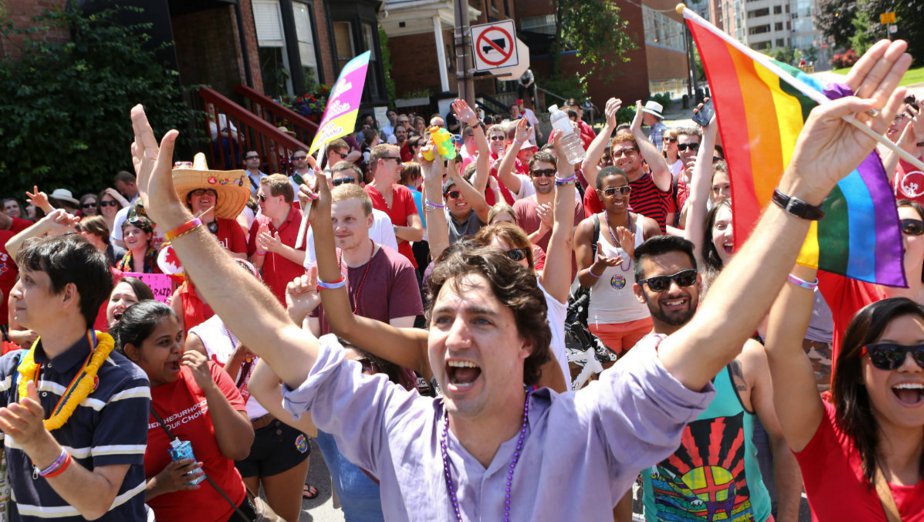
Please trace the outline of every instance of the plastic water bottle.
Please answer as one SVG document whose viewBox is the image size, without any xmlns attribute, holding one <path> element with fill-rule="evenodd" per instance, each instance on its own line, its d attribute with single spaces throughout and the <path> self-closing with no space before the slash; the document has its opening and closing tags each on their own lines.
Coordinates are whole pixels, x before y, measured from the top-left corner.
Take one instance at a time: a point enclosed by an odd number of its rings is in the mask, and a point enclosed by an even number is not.
<svg viewBox="0 0 924 522">
<path fill-rule="evenodd" d="M 551 116 L 550 120 L 553 128 L 559 131 L 561 135 L 561 144 L 567 160 L 569 164 L 574 165 L 582 162 L 585 156 L 582 141 L 578 133 L 574 131 L 572 124 L 567 114 L 559 109 L 557 105 L 550 105 L 549 110 Z"/>
<path fill-rule="evenodd" d="M 189 459 L 196 461 L 191 442 L 181 440 L 177 438 L 170 442 L 169 455 L 173 461 L 177 461 L 185 459 Z M 191 477 L 188 482 L 191 485 L 196 485 L 205 480 L 205 475 L 201 468 L 198 470 L 198 474 L 193 475 L 194 471 L 187 474 Z"/>
</svg>

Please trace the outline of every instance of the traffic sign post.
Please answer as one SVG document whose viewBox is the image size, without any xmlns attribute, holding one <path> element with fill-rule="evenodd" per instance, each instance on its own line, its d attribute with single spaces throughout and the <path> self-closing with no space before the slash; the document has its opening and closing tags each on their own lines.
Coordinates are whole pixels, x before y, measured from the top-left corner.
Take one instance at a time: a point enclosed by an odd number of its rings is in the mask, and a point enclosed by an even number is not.
<svg viewBox="0 0 924 522">
<path fill-rule="evenodd" d="M 474 59 L 474 69 L 478 72 L 485 72 L 500 68 L 516 67 L 519 63 L 518 46 L 515 27 L 513 19 L 484 24 L 476 25 L 471 27 L 472 55 Z"/>
<path fill-rule="evenodd" d="M 883 25 L 896 24 L 896 13 L 893 11 L 890 12 L 885 12 L 880 14 L 880 24 Z"/>
</svg>

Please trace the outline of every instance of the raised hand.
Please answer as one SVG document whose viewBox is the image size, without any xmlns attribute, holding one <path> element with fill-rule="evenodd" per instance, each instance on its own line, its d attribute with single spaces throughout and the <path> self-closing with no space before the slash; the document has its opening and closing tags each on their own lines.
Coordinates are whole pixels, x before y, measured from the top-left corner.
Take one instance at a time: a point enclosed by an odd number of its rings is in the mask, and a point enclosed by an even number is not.
<svg viewBox="0 0 924 522">
<path fill-rule="evenodd" d="M 200 352 L 195 350 L 189 350 L 183 353 L 181 360 L 181 364 L 185 366 L 191 370 L 197 385 L 204 390 L 216 385 L 212 379 L 211 373 L 208 362 L 208 358 Z"/>
<path fill-rule="evenodd" d="M 879 135 L 884 133 L 903 104 L 905 89 L 896 87 L 911 63 L 911 56 L 906 53 L 907 43 L 900 40 L 893 42 L 883 40 L 871 47 L 852 68 L 847 78 L 847 85 L 857 94 L 822 104 L 813 109 L 799 137 L 793 157 L 781 182 L 781 188 L 815 205 L 819 204 L 839 180 L 856 168 L 871 151 L 876 143 L 875 139 L 843 119 L 850 116 Z"/>
<path fill-rule="evenodd" d="M 299 191 L 299 198 L 306 197 L 313 200 L 313 207 L 309 217 L 309 221 L 313 226 L 322 214 L 329 218 L 331 210 L 331 200 L 330 185 L 327 175 L 322 172 L 316 172 L 316 187 L 315 191 L 310 190 L 305 184 L 301 185 Z"/>
<path fill-rule="evenodd" d="M 61 235 L 68 232 L 73 231 L 80 221 L 80 217 L 71 215 L 62 209 L 55 209 L 40 220 L 43 230 L 53 236 Z"/>
<path fill-rule="evenodd" d="M 528 122 L 525 118 L 521 118 L 516 125 L 516 129 L 514 139 L 517 144 L 521 146 L 529 140 L 529 135 L 530 135 Z"/>
<path fill-rule="evenodd" d="M 477 125 L 479 121 L 477 115 L 465 100 L 461 99 L 456 99 L 451 105 L 457 119 L 462 122 L 471 127 Z"/>
<path fill-rule="evenodd" d="M 192 218 L 191 214 L 177 196 L 173 182 L 172 172 L 173 154 L 176 139 L 179 133 L 175 130 L 168 131 L 163 137 L 159 145 L 142 106 L 139 104 L 131 109 L 131 115 L 134 138 L 131 148 L 133 160 L 137 176 L 137 184 L 141 200 L 148 215 L 165 230 L 170 230 Z"/>
<path fill-rule="evenodd" d="M 537 205 L 536 210 L 537 214 L 541 221 L 541 225 L 544 229 L 551 230 L 552 226 L 553 226 L 554 216 L 552 205 L 548 203 L 544 204 Z"/>
<path fill-rule="evenodd" d="M 636 112 L 630 127 L 631 132 L 634 134 L 642 133 L 643 114 L 644 114 L 642 109 L 643 107 L 641 100 L 636 100 Z"/>
<path fill-rule="evenodd" d="M 617 98 L 613 97 L 607 100 L 604 111 L 607 126 L 613 128 L 617 127 L 617 113 L 621 106 L 622 100 Z"/>
<path fill-rule="evenodd" d="M 54 208 L 50 204 L 47 194 L 44 192 L 40 191 L 36 184 L 34 185 L 33 192 L 26 191 L 25 194 L 33 205 L 38 208 L 45 210 L 47 212 L 51 212 L 48 209 Z"/>
<path fill-rule="evenodd" d="M 321 299 L 317 289 L 317 266 L 312 266 L 308 271 L 308 273 L 297 277 L 288 283 L 285 296 L 287 311 L 290 317 L 296 324 L 300 325 L 304 318 L 321 304 Z"/>
</svg>

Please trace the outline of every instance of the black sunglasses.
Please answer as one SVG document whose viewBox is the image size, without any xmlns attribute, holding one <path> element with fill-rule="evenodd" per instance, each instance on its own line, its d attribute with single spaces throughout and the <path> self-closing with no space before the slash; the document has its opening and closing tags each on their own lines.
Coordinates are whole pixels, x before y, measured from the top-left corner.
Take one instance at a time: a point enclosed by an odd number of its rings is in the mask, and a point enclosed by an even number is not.
<svg viewBox="0 0 924 522">
<path fill-rule="evenodd" d="M 531 176 L 536 177 L 552 177 L 556 174 L 556 169 L 536 169 L 531 171 L 530 172 Z"/>
<path fill-rule="evenodd" d="M 454 190 L 456 191 L 451 191 L 446 193 L 446 197 L 450 199 L 457 199 L 460 195 L 460 191 Z"/>
<path fill-rule="evenodd" d="M 82 208 L 93 208 L 97 206 L 97 204 L 96 202 L 92 202 L 90 203 L 86 203 L 82 204 Z"/>
<path fill-rule="evenodd" d="M 622 195 L 627 195 L 631 192 L 631 188 L 628 184 L 624 186 L 616 187 L 609 187 L 603 190 L 603 194 L 608 197 L 613 197 L 618 191 Z"/>
<path fill-rule="evenodd" d="M 862 355 L 869 355 L 870 361 L 876 369 L 885 370 L 895 370 L 903 365 L 907 354 L 910 353 L 917 364 L 924 369 L 924 344 L 908 346 L 885 342 L 867 345 L 863 348 Z"/>
<path fill-rule="evenodd" d="M 344 177 L 332 180 L 332 185 L 336 187 L 337 186 L 339 186 L 343 184 L 350 184 L 355 182 L 355 178 L 354 177 L 346 176 L 348 177 Z"/>
<path fill-rule="evenodd" d="M 686 287 L 691 286 L 696 283 L 697 277 L 697 271 L 694 269 L 687 269 L 671 275 L 663 276 L 657 276 L 638 281 L 639 285 L 647 284 L 650 289 L 655 292 L 664 292 L 669 290 L 672 281 L 681 287 Z"/>
<path fill-rule="evenodd" d="M 293 156 L 293 160 L 297 161 L 300 160 L 306 160 L 307 158 L 307 156 Z"/>
<path fill-rule="evenodd" d="M 697 151 L 700 145 L 699 143 L 694 142 L 692 143 L 678 144 L 678 150 L 681 151 L 686 151 L 688 148 L 692 151 Z"/>
<path fill-rule="evenodd" d="M 515 262 L 521 261 L 527 258 L 527 255 L 524 249 L 516 248 L 505 251 L 504 253 L 508 258 Z"/>
<path fill-rule="evenodd" d="M 107 201 L 100 201 L 99 204 L 100 207 L 104 207 L 113 206 L 113 207 L 118 206 L 118 202 L 114 200 L 111 200 Z"/>
<path fill-rule="evenodd" d="M 492 135 L 489 139 L 492 141 L 497 141 L 506 140 L 506 137 L 504 136 L 496 135 Z"/>
<path fill-rule="evenodd" d="M 264 202 L 267 200 L 267 196 L 264 194 L 259 194 L 258 196 L 257 194 L 257 198 L 260 202 Z"/>
<path fill-rule="evenodd" d="M 924 234 L 924 221 L 916 219 L 902 219 L 900 222 L 902 232 L 907 235 L 918 236 Z"/>
</svg>

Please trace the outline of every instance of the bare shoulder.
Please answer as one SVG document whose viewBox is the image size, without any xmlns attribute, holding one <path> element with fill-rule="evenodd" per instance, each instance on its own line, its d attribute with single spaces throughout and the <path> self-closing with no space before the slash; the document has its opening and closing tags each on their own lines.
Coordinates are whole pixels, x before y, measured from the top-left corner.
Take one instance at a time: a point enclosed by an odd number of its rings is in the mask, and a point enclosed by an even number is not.
<svg viewBox="0 0 924 522">
<path fill-rule="evenodd" d="M 643 232 L 645 239 L 647 239 L 661 234 L 660 226 L 658 224 L 654 219 L 644 216 L 638 215 L 639 222 L 641 223 Z"/>
<path fill-rule="evenodd" d="M 735 361 L 740 368 L 742 377 L 749 387 L 753 387 L 756 383 L 764 378 L 769 376 L 769 368 L 765 348 L 760 342 L 754 339 L 747 339 L 741 353 L 736 357 Z"/>
</svg>

